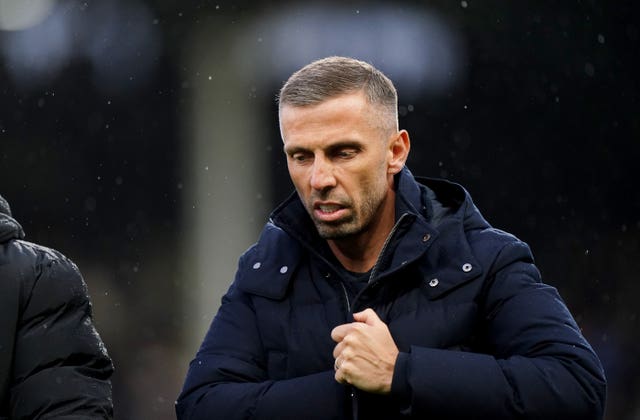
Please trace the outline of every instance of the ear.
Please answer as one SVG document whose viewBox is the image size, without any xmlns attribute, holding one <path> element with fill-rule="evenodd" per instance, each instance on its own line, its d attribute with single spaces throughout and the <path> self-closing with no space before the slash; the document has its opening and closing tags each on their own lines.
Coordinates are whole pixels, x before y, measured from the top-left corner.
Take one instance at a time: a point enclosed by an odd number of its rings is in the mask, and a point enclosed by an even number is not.
<svg viewBox="0 0 640 420">
<path fill-rule="evenodd" d="M 388 166 L 388 173 L 394 175 L 400 172 L 404 166 L 410 150 L 410 141 L 408 132 L 405 130 L 399 130 L 389 142 L 389 154 L 390 158 Z"/>
</svg>

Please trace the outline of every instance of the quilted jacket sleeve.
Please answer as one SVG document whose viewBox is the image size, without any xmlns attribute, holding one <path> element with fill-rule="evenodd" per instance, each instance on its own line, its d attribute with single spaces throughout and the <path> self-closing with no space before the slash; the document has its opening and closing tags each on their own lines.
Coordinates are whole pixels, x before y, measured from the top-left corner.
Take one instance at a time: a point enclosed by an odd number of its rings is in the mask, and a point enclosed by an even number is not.
<svg viewBox="0 0 640 420">
<path fill-rule="evenodd" d="M 21 419 L 57 418 L 64 419 L 111 419 L 113 415 L 110 378 L 113 368 L 104 346 L 92 322 L 91 308 L 86 286 L 75 264 L 60 254 L 50 249 L 22 243 L 18 258 L 27 261 L 19 271 L 24 276 L 23 289 L 22 315 L 17 326 L 10 400 L 10 418 Z"/>
<path fill-rule="evenodd" d="M 345 388 L 334 380 L 334 372 L 330 371 L 284 380 L 271 380 L 266 373 L 266 361 L 256 324 L 255 313 L 247 295 L 238 289 L 234 283 L 223 298 L 222 304 L 195 359 L 191 362 L 183 390 L 176 404 L 177 417 L 181 420 L 189 420 L 217 418 L 230 420 L 255 418 L 264 419 L 327 419 L 344 417 L 342 410 L 349 404 L 345 399 Z"/>
<path fill-rule="evenodd" d="M 605 394 L 605 377 L 600 362 L 581 332 L 555 289 L 542 283 L 527 246 L 521 242 L 512 242 L 504 247 L 496 258 L 489 276 L 483 301 L 485 354 L 415 347 L 399 356 L 393 381 L 393 392 L 409 402 L 411 414 L 418 416 L 422 414 L 439 418 L 599 419 L 603 417 Z"/>
</svg>

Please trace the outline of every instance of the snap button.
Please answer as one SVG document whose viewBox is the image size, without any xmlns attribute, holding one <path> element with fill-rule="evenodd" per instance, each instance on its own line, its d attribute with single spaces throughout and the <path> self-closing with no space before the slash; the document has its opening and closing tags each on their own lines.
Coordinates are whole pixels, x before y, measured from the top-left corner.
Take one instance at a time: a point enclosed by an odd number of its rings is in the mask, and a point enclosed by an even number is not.
<svg viewBox="0 0 640 420">
<path fill-rule="evenodd" d="M 462 269 L 464 272 L 468 272 L 472 270 L 472 265 L 469 263 L 465 263 L 464 265 L 463 263 Z"/>
<path fill-rule="evenodd" d="M 427 242 L 430 238 L 430 233 L 429 235 L 428 233 L 424 235 L 422 239 L 423 242 Z"/>
<path fill-rule="evenodd" d="M 260 262 L 256 262 L 256 264 L 255 262 L 252 268 L 255 269 L 259 269 L 261 267 L 261 263 Z"/>
<path fill-rule="evenodd" d="M 288 271 L 288 267 L 286 266 L 282 266 L 279 271 L 280 271 L 280 273 L 284 274 Z"/>
<path fill-rule="evenodd" d="M 439 280 L 436 278 L 429 280 L 429 286 L 434 287 L 435 287 L 439 284 Z"/>
</svg>

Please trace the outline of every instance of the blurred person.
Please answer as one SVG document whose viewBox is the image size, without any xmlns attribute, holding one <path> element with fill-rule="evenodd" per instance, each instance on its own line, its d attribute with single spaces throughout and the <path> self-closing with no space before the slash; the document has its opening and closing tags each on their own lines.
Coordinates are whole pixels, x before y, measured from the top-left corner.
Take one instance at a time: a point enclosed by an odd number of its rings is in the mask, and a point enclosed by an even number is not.
<svg viewBox="0 0 640 420">
<path fill-rule="evenodd" d="M 0 419 L 113 419 L 113 408 L 110 378 L 113 371 L 113 366 L 103 343 L 92 322 L 92 311 L 86 285 L 76 265 L 58 251 L 23 240 L 24 234 L 22 227 L 12 216 L 8 202 L 0 196 Z"/>
<path fill-rule="evenodd" d="M 528 246 L 512 235 L 489 226 L 462 186 L 445 180 L 414 177 L 405 165 L 410 148 L 409 133 L 398 128 L 396 91 L 390 79 L 369 64 L 345 57 L 330 57 L 309 64 L 292 75 L 279 93 L 279 123 L 289 171 L 296 192 L 274 210 L 257 243 L 241 256 L 238 271 L 189 370 L 175 409 L 179 419 L 339 419 L 454 418 L 495 419 L 509 418 L 598 419 L 603 417 L 606 383 L 602 365 L 555 289 L 543 283 Z"/>
</svg>

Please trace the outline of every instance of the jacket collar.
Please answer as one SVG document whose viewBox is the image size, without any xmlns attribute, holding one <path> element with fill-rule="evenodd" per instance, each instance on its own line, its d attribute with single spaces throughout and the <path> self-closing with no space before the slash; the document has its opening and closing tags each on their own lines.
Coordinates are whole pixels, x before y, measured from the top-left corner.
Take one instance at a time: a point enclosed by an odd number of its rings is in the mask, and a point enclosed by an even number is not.
<svg viewBox="0 0 640 420">
<path fill-rule="evenodd" d="M 270 220 L 275 224 L 281 227 L 290 234 L 304 244 L 306 244 L 316 250 L 321 243 L 326 245 L 326 241 L 320 237 L 312 221 L 299 197 L 295 191 L 271 213 Z M 433 207 L 428 203 L 422 203 L 420 189 L 409 169 L 405 167 L 395 178 L 396 192 L 396 221 L 403 213 L 409 213 L 416 215 L 422 211 L 427 218 L 429 217 Z"/>
<path fill-rule="evenodd" d="M 486 225 L 464 188 L 448 181 L 430 178 L 419 178 L 419 183 L 406 167 L 396 177 L 396 227 L 376 266 L 376 278 L 381 280 L 406 265 L 426 255 L 420 264 L 422 275 L 427 283 L 426 292 L 430 298 L 436 298 L 449 290 L 478 276 L 482 271 L 466 240 L 465 231 L 469 225 Z M 296 193 L 294 193 L 274 210 L 258 242 L 244 254 L 242 266 L 248 268 L 238 272 L 239 287 L 248 292 L 274 299 L 284 298 L 291 277 L 300 263 L 303 248 L 324 260 L 330 265 L 334 259 L 326 242 L 319 236 L 313 223 Z"/>
<path fill-rule="evenodd" d="M 24 232 L 22 228 L 18 222 L 11 216 L 11 212 L 9 204 L 1 195 L 0 198 L 0 243 L 3 243 L 11 239 L 20 239 L 24 238 Z"/>
</svg>

